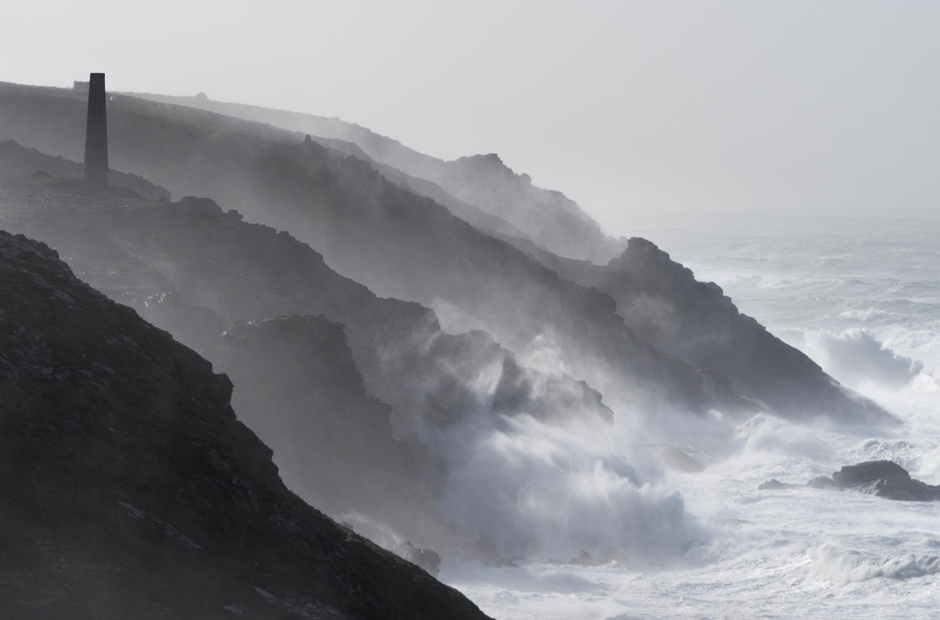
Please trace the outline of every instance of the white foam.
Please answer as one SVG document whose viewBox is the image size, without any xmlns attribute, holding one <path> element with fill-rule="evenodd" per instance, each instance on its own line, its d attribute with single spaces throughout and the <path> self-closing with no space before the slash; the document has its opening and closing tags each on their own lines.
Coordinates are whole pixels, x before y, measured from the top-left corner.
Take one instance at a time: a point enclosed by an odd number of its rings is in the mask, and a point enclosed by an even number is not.
<svg viewBox="0 0 940 620">
<path fill-rule="evenodd" d="M 702 530 L 703 543 L 666 568 L 615 563 L 589 567 L 538 562 L 497 569 L 474 564 L 449 567 L 441 578 L 467 593 L 484 611 L 501 620 L 623 620 L 627 618 L 898 618 L 906 620 L 936 618 L 940 595 L 940 503 L 896 502 L 866 494 L 800 487 L 758 492 L 757 485 L 770 478 L 797 484 L 860 460 L 894 459 L 921 480 L 940 485 L 940 276 L 935 258 L 940 247 L 940 222 L 882 222 L 815 220 L 782 227 L 756 219 L 746 221 L 690 222 L 687 231 L 671 230 L 669 239 L 651 238 L 704 279 L 717 281 L 742 309 L 808 353 L 843 380 L 885 405 L 904 420 L 899 428 L 881 430 L 840 428 L 822 420 L 797 425 L 763 414 L 735 425 L 722 418 L 713 424 L 677 419 L 622 423 L 621 432 L 628 437 L 670 433 L 674 443 L 700 449 L 717 458 L 702 474 L 665 474 L 649 498 L 634 488 L 627 494 L 604 468 L 595 477 L 589 455 L 598 454 L 605 465 L 617 451 L 619 436 L 597 448 L 580 451 L 578 470 L 587 480 L 548 483 L 551 469 L 545 465 L 542 498 L 582 485 L 593 499 L 568 515 L 597 509 L 597 497 L 629 497 L 645 519 L 672 518 L 673 525 Z M 553 462 L 570 449 L 562 440 L 540 451 L 530 447 L 500 450 L 499 467 L 522 463 Z M 668 509 L 668 488 L 682 494 L 682 520 Z M 601 511 L 601 519 L 620 524 L 619 516 Z M 644 464 L 631 463 L 641 476 L 649 476 Z M 546 537 L 560 531 L 557 523 L 543 530 Z M 653 541 L 671 529 L 652 530 Z M 625 443 L 624 451 L 636 450 L 636 443 Z"/>
<path fill-rule="evenodd" d="M 813 577 L 825 579 L 838 584 L 863 581 L 880 578 L 897 579 L 902 580 L 928 576 L 940 573 L 940 556 L 922 553 L 906 553 L 900 556 L 884 558 L 874 557 L 855 550 L 846 550 L 832 544 L 825 543 L 810 549 L 809 555 L 813 563 L 810 572 Z"/>
</svg>

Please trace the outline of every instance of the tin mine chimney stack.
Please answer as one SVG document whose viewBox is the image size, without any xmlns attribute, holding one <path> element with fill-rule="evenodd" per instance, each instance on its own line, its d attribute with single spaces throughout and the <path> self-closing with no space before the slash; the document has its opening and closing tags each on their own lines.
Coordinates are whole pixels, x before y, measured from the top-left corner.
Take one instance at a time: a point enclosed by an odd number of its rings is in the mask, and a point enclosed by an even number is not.
<svg viewBox="0 0 940 620">
<path fill-rule="evenodd" d="M 94 189 L 105 190 L 108 186 L 109 163 L 108 150 L 105 73 L 91 73 L 89 82 L 84 167 L 84 181 Z"/>
</svg>

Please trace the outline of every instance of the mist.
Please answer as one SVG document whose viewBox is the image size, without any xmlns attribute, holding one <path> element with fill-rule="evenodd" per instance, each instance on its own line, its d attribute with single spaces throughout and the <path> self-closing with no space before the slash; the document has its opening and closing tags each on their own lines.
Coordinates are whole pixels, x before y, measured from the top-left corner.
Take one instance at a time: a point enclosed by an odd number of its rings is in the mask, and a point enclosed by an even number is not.
<svg viewBox="0 0 940 620">
<path fill-rule="evenodd" d="M 33 571 L 0 593 L 24 617 L 162 612 L 175 617 L 495 618 L 599 619 L 676 616 L 930 617 L 940 565 L 940 414 L 940 221 L 937 216 L 939 8 L 927 4 L 657 3 L 290 4 L 127 7 L 101 2 L 92 7 L 12 8 L 0 55 L 25 60 L 0 68 L 0 424 L 0 484 L 13 498 L 0 512 L 11 554 L 0 569 Z M 67 586 L 61 597 L 42 593 L 59 576 Z"/>
<path fill-rule="evenodd" d="M 940 11 L 933 3 L 841 2 L 819 4 L 716 2 L 613 3 L 609 2 L 413 3 L 394 7 L 379 3 L 270 3 L 260 7 L 207 2 L 194 6 L 172 2 L 139 10 L 129 22 L 120 3 L 97 2 L 90 6 L 58 1 L 42 9 L 21 3 L 7 8 L 2 51 L 4 80 L 67 86 L 90 67 L 109 72 L 111 90 L 187 95 L 205 92 L 210 98 L 342 118 L 394 137 L 420 151 L 445 159 L 496 151 L 512 169 L 529 173 L 537 185 L 563 189 L 615 236 L 631 234 L 631 217 L 653 213 L 728 211 L 742 213 L 935 214 L 940 150 L 932 136 L 940 130 L 937 99 Z M 94 24 L 109 32 L 106 40 L 90 41 L 86 34 Z M 70 53 L 29 43 L 32 36 L 58 43 Z"/>
</svg>

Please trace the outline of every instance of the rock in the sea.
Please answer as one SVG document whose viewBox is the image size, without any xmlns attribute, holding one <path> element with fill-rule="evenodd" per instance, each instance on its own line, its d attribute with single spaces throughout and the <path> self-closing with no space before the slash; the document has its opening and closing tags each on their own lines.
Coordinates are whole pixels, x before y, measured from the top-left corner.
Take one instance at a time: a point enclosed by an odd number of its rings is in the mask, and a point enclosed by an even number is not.
<svg viewBox="0 0 940 620">
<path fill-rule="evenodd" d="M 905 469 L 891 461 L 881 460 L 866 462 L 842 468 L 830 477 L 821 476 L 812 479 L 803 486 L 812 488 L 852 490 L 870 493 L 884 498 L 905 501 L 940 501 L 940 486 L 933 486 L 912 478 Z M 758 490 L 779 490 L 800 486 L 778 482 L 775 478 L 759 485 Z"/>
<path fill-rule="evenodd" d="M 839 472 L 835 472 L 832 477 L 836 484 L 842 488 L 847 488 L 866 491 L 885 498 L 906 501 L 935 501 L 940 500 L 940 486 L 933 486 L 912 478 L 907 471 L 895 463 L 883 460 L 867 462 L 852 466 L 845 466 Z"/>
<path fill-rule="evenodd" d="M 881 460 L 866 462 L 852 466 L 845 466 L 838 472 L 833 473 L 832 478 L 841 486 L 856 486 L 869 484 L 880 480 L 891 479 L 903 479 L 910 480 L 911 478 L 907 471 L 892 461 Z"/>
</svg>

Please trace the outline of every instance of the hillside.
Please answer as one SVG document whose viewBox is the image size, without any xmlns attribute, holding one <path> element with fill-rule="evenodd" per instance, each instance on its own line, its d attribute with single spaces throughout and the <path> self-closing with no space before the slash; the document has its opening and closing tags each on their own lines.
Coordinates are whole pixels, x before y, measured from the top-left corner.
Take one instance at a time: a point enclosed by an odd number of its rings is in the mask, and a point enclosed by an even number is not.
<svg viewBox="0 0 940 620">
<path fill-rule="evenodd" d="M 316 136 L 341 140 L 355 144 L 372 159 L 416 178 L 434 183 L 451 197 L 508 222 L 527 237 L 561 256 L 605 263 L 624 248 L 626 240 L 606 236 L 598 224 L 574 202 L 559 192 L 542 189 L 533 185 L 528 175 L 515 173 L 494 154 L 463 157 L 453 161 L 445 161 L 417 152 L 392 139 L 355 124 L 348 123 L 339 119 L 211 100 L 204 96 L 189 97 L 167 96 L 148 93 L 130 93 L 135 97 L 210 111 Z"/>
<path fill-rule="evenodd" d="M 842 422 L 892 421 L 876 403 L 840 385 L 805 354 L 775 337 L 754 319 L 741 313 L 717 284 L 696 281 L 692 271 L 673 260 L 653 243 L 641 238 L 630 238 L 626 251 L 603 266 L 560 258 L 532 244 L 509 238 L 530 255 L 568 279 L 604 292 L 616 300 L 618 312 L 629 326 L 656 348 L 687 361 L 696 367 L 713 371 L 729 378 L 732 389 L 792 418 L 811 418 L 820 414 Z"/>
<path fill-rule="evenodd" d="M 841 421 L 886 419 L 876 404 L 840 386 L 807 357 L 767 332 L 758 322 L 739 313 L 733 303 L 712 285 L 697 282 L 689 271 L 665 257 L 647 261 L 638 239 L 628 248 L 623 239 L 608 263 L 607 254 L 615 246 L 580 235 L 577 217 L 563 204 L 567 200 L 559 193 L 532 188 L 527 176 L 513 174 L 496 155 L 466 157 L 453 162 L 444 162 L 417 152 L 365 128 L 336 119 L 213 101 L 206 98 L 168 97 L 147 94 L 142 97 L 210 110 L 283 128 L 353 142 L 376 161 L 387 164 L 378 168 L 388 179 L 420 195 L 429 197 L 488 234 L 509 242 L 561 276 L 586 287 L 595 287 L 613 298 L 625 324 L 658 349 L 702 369 L 713 371 L 730 379 L 731 388 L 787 416 L 807 418 L 822 414 Z M 522 212 L 529 191 L 537 194 L 539 203 L 519 218 L 501 210 L 495 214 L 515 224 L 509 227 L 482 220 L 464 205 L 511 205 Z M 535 219 L 550 220 L 571 244 L 601 248 L 593 255 L 560 248 L 559 243 L 534 232 L 547 223 L 535 223 Z"/>
<path fill-rule="evenodd" d="M 421 571 L 332 522 L 286 489 L 271 461 L 271 450 L 237 420 L 229 402 L 233 386 L 225 376 L 213 374 L 210 364 L 126 307 L 113 302 L 80 281 L 47 245 L 0 231 L 0 473 L 2 540 L 0 594 L 5 602 L 4 614 L 15 618 L 224 618 L 244 614 L 253 618 L 485 618 L 470 602 Z"/>
<path fill-rule="evenodd" d="M 449 329 L 484 328 L 499 344 L 522 355 L 532 355 L 547 347 L 560 359 L 565 372 L 598 388 L 609 405 L 649 414 L 673 410 L 704 412 L 714 408 L 730 413 L 755 409 L 733 393 L 726 378 L 655 350 L 625 324 L 614 299 L 595 288 L 578 285 L 518 249 L 519 238 L 496 239 L 465 223 L 431 200 L 411 193 L 383 178 L 373 165 L 278 129 L 193 109 L 113 96 L 109 109 L 115 130 L 110 133 L 113 165 L 140 173 L 179 194 L 205 194 L 253 219 L 284 229 L 317 248 L 330 266 L 381 294 L 416 301 L 445 311 Z M 83 102 L 60 90 L 7 85 L 0 89 L 0 132 L 21 134 L 28 144 L 59 153 L 80 151 Z M 841 390 L 829 390 L 823 402 L 813 402 L 814 413 L 838 412 L 844 420 L 892 419 L 876 406 Z M 776 413 L 804 417 L 800 402 L 777 399 Z M 816 368 L 805 367 L 813 386 L 831 380 Z M 770 404 L 774 394 L 755 393 L 753 397 Z M 765 383 L 772 386 L 777 377 L 768 376 Z"/>
<path fill-rule="evenodd" d="M 707 411 L 716 407 L 731 413 L 750 407 L 716 381 L 675 358 L 660 354 L 623 325 L 612 298 L 564 279 L 504 241 L 485 235 L 431 200 L 413 194 L 387 181 L 370 164 L 280 130 L 198 110 L 115 96 L 109 103 L 111 157 L 115 167 L 137 172 L 178 194 L 204 195 L 253 219 L 287 231 L 316 248 L 331 267 L 381 295 L 432 305 L 450 304 L 466 319 L 460 331 L 475 327 L 489 332 L 499 344 L 519 353 L 549 338 L 563 355 L 566 373 L 595 387 L 610 401 L 640 411 Z M 0 131 L 21 134 L 26 144 L 55 153 L 79 151 L 81 144 L 65 138 L 82 124 L 83 101 L 58 93 L 54 97 L 41 88 L 9 86 L 0 88 Z"/>
<path fill-rule="evenodd" d="M 364 287 L 333 272 L 312 248 L 268 227 L 244 222 L 236 212 L 227 213 L 207 199 L 185 199 L 177 203 L 142 200 L 115 203 L 62 190 L 54 178 L 45 185 L 0 183 L 0 228 L 26 233 L 56 246 L 77 273 L 108 295 L 137 309 L 143 316 L 197 350 L 236 379 L 235 397 L 242 419 L 275 449 L 275 457 L 292 489 L 335 515 L 359 510 L 381 520 L 415 544 L 445 553 L 464 534 L 473 540 L 473 530 L 460 534 L 444 526 L 434 504 L 434 490 L 459 468 L 427 434 L 457 432 L 461 426 L 525 414 L 555 425 L 576 419 L 609 424 L 612 414 L 595 390 L 564 375 L 525 367 L 483 331 L 452 336 L 442 331 L 433 312 L 414 303 L 378 298 Z"/>
</svg>

